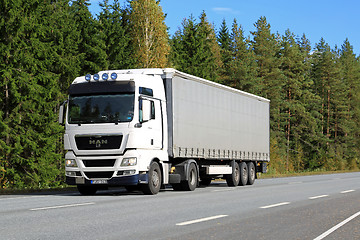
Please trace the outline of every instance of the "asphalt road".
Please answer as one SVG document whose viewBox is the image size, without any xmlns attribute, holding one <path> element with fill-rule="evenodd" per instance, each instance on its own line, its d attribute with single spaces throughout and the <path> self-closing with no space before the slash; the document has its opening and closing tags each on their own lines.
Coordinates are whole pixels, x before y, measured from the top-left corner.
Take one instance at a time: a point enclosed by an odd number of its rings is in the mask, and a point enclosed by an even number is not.
<svg viewBox="0 0 360 240">
<path fill-rule="evenodd" d="M 223 182 L 215 182 L 205 188 L 198 188 L 193 192 L 175 192 L 170 187 L 154 196 L 146 196 L 139 193 L 128 193 L 122 188 L 106 191 L 100 191 L 96 196 L 82 196 L 75 192 L 16 195 L 0 195 L 0 239 L 133 239 L 297 239 L 360 239 L 360 172 L 353 173 L 257 180 L 253 186 L 230 188 Z"/>
</svg>

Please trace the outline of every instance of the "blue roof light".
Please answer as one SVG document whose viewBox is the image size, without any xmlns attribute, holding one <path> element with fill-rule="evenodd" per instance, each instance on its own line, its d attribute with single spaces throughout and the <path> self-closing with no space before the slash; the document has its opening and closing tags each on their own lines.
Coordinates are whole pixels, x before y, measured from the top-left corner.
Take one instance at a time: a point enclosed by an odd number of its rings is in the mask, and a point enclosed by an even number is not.
<svg viewBox="0 0 360 240">
<path fill-rule="evenodd" d="M 102 75 L 102 79 L 105 81 L 107 81 L 109 76 L 108 75 L 107 73 L 103 73 Z"/>
<path fill-rule="evenodd" d="M 100 77 L 99 74 L 94 74 L 93 77 L 94 80 L 97 81 L 101 78 Z"/>
<path fill-rule="evenodd" d="M 116 80 L 117 78 L 117 72 L 116 74 L 115 72 L 111 74 L 111 78 L 112 80 Z"/>
<path fill-rule="evenodd" d="M 89 82 L 91 79 L 91 74 L 86 74 L 85 79 L 85 80 Z"/>
</svg>

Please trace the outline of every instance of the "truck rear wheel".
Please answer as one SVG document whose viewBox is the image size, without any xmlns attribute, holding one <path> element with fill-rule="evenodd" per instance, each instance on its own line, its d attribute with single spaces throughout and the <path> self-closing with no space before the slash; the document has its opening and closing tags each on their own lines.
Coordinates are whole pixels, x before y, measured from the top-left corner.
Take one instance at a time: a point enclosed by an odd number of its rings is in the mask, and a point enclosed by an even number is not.
<svg viewBox="0 0 360 240">
<path fill-rule="evenodd" d="M 162 184 L 161 171 L 158 163 L 156 162 L 152 162 L 148 173 L 148 184 L 146 184 L 142 185 L 142 192 L 145 194 L 149 195 L 153 195 L 157 194 L 160 190 L 161 184 Z"/>
<path fill-rule="evenodd" d="M 232 174 L 226 175 L 225 176 L 226 181 L 228 186 L 231 187 L 237 186 L 239 185 L 240 177 L 240 168 L 238 163 L 236 162 L 234 162 L 232 168 Z"/>
<path fill-rule="evenodd" d="M 253 185 L 255 181 L 256 176 L 256 172 L 254 163 L 253 162 L 249 162 L 247 165 L 248 171 L 248 178 L 247 185 Z"/>
<path fill-rule="evenodd" d="M 240 178 L 239 185 L 242 186 L 246 185 L 248 181 L 248 173 L 247 164 L 245 162 L 241 162 L 239 166 L 240 170 Z"/>
<path fill-rule="evenodd" d="M 188 174 L 188 180 L 183 181 L 181 182 L 182 188 L 185 191 L 193 191 L 196 189 L 198 181 L 198 175 L 196 165 L 193 163 L 191 163 L 187 172 Z"/>
</svg>

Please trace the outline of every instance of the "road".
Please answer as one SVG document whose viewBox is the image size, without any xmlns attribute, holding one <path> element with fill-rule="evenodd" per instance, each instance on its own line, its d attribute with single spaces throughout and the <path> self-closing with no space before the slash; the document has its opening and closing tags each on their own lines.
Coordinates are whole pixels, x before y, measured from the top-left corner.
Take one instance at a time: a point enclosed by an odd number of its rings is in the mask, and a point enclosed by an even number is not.
<svg viewBox="0 0 360 240">
<path fill-rule="evenodd" d="M 360 172 L 351 173 L 257 180 L 253 186 L 230 188 L 223 182 L 214 182 L 207 188 L 198 188 L 193 192 L 175 192 L 170 187 L 153 196 L 147 196 L 140 193 L 128 193 L 122 188 L 106 191 L 100 191 L 96 196 L 82 196 L 75 192 L 44 193 L 20 195 L 0 195 L 0 239 L 133 239 L 272 239 L 328 239 L 360 239 Z"/>
</svg>

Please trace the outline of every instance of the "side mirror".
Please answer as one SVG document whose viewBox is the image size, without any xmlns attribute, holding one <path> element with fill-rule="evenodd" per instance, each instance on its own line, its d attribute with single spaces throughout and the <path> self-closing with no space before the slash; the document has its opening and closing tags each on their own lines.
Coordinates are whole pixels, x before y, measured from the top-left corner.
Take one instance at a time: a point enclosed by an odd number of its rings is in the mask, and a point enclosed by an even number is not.
<svg viewBox="0 0 360 240">
<path fill-rule="evenodd" d="M 59 124 L 64 125 L 64 121 L 65 109 L 65 105 L 67 104 L 67 100 L 65 101 L 60 105 L 59 110 L 59 118 L 58 120 Z"/>
</svg>

